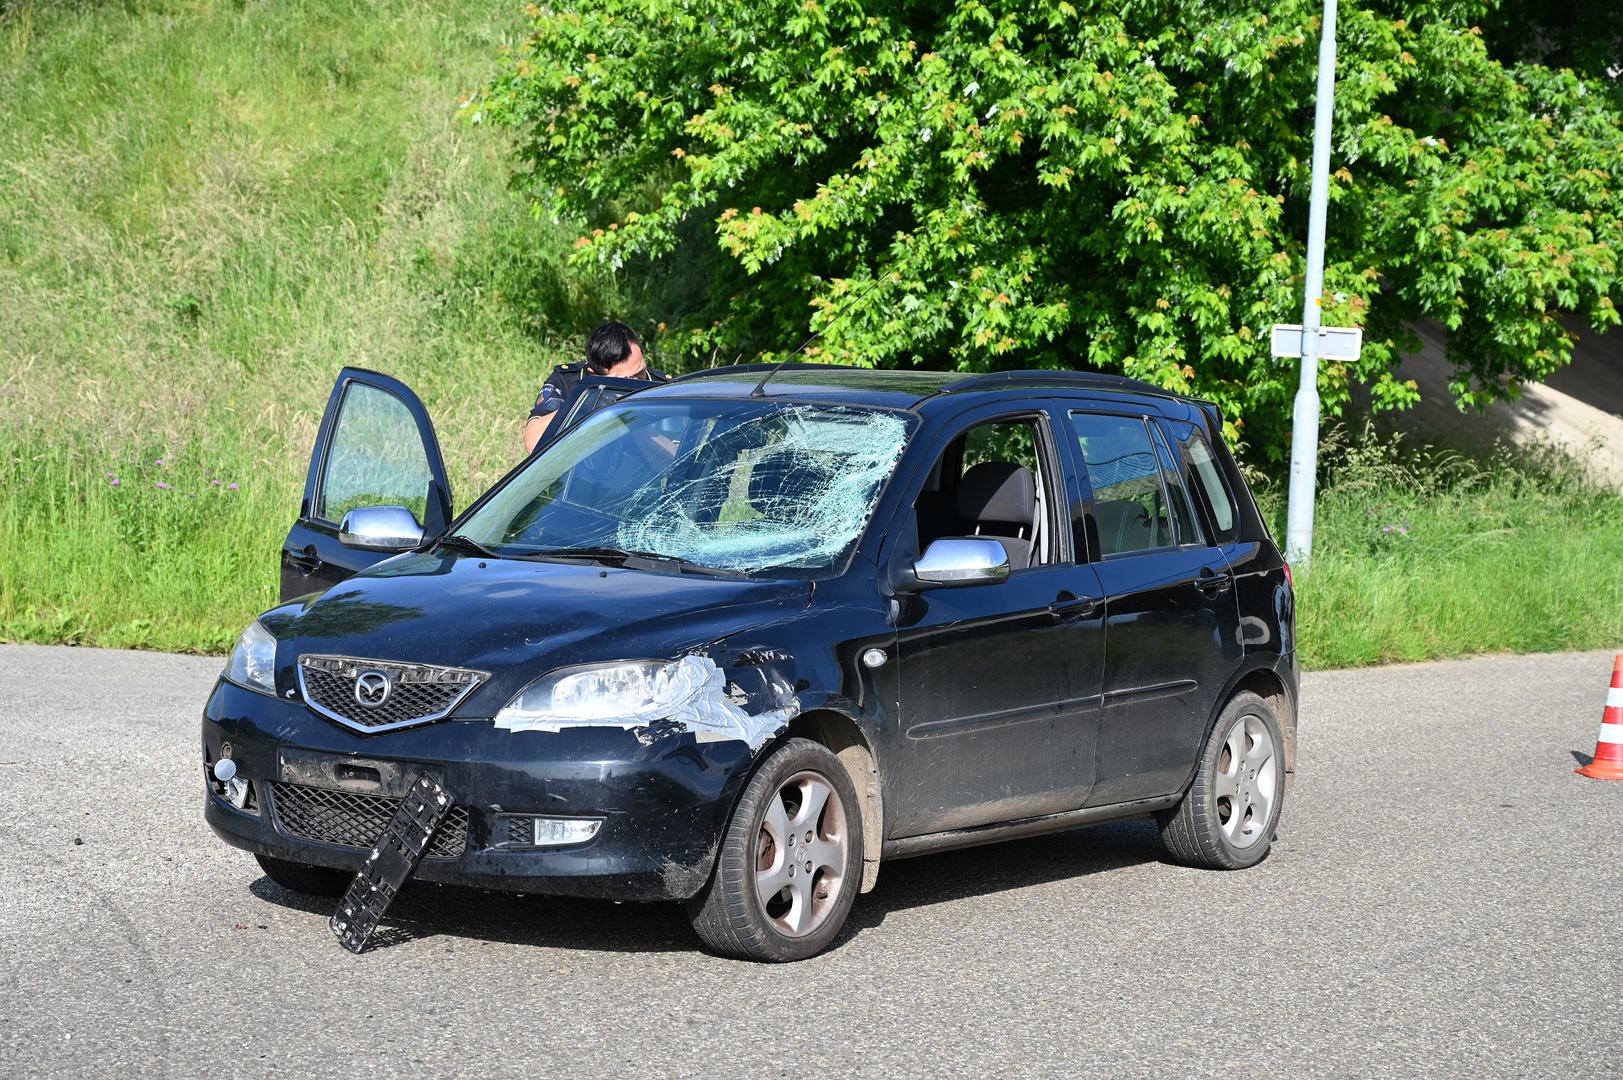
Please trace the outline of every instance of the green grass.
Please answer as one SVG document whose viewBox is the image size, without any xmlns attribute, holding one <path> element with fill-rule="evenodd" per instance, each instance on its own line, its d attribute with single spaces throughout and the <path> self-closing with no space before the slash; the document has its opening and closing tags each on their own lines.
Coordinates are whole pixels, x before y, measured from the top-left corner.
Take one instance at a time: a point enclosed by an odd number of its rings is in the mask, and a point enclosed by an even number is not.
<svg viewBox="0 0 1623 1080">
<path fill-rule="evenodd" d="M 618 304 L 622 284 L 562 270 L 571 230 L 534 219 L 508 188 L 509 152 L 501 136 L 457 120 L 459 97 L 482 81 L 521 20 L 516 3 L 337 2 L 46 4 L 0 0 L 0 639 L 219 652 L 276 593 L 276 549 L 296 510 L 310 445 L 332 377 L 344 363 L 379 368 L 409 381 L 435 415 L 460 506 L 507 468 L 519 453 L 519 424 L 547 368 L 577 350 L 580 331 Z M 1420 462 L 1369 441 L 1328 453 L 1338 463 L 1321 497 L 1317 562 L 1301 582 L 1301 644 L 1308 666 L 1325 667 L 1491 651 L 1613 646 L 1623 641 L 1623 501 L 1540 464 Z M 1274 518 L 1283 510 L 1264 480 L 1264 500 Z"/>
<path fill-rule="evenodd" d="M 1582 478 L 1559 458 L 1501 450 L 1484 460 L 1432 449 L 1412 449 L 1367 431 L 1355 441 L 1335 432 L 1323 448 L 1329 474 L 1318 495 L 1314 555 L 1310 570 L 1297 576 L 1302 661 L 1310 668 L 1331 668 L 1492 652 L 1526 652 L 1623 647 L 1623 498 Z M 1277 487 L 1268 487 L 1261 498 L 1276 536 L 1284 536 L 1284 506 Z"/>
<path fill-rule="evenodd" d="M 0 613 L 0 638 L 208 650 L 228 645 L 235 625 L 274 600 L 274 553 L 296 509 L 310 445 L 332 378 L 345 363 L 381 369 L 405 378 L 429 404 L 462 502 L 508 468 L 520 451 L 519 427 L 542 377 L 615 298 L 615 283 L 562 272 L 563 232 L 534 218 L 508 188 L 509 154 L 503 138 L 457 119 L 458 99 L 487 74 L 521 18 L 517 3 L 308 2 L 51 5 L 0 1 Z"/>
</svg>

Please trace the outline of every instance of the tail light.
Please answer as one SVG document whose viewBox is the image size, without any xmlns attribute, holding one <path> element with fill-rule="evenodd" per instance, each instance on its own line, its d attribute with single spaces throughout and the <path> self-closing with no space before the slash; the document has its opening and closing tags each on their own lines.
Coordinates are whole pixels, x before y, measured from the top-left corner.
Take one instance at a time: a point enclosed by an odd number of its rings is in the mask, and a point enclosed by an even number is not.
<svg viewBox="0 0 1623 1080">
<path fill-rule="evenodd" d="M 1287 584 L 1294 592 L 1294 584 L 1292 570 L 1289 562 L 1283 563 L 1284 574 L 1287 580 Z"/>
</svg>

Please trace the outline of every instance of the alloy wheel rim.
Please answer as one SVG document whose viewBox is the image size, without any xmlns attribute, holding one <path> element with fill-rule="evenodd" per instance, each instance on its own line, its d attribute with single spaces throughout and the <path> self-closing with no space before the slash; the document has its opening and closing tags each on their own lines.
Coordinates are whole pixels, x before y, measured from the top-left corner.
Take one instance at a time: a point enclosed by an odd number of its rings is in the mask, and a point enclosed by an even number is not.
<svg viewBox="0 0 1623 1080">
<path fill-rule="evenodd" d="M 783 935 L 801 938 L 815 932 L 827 921 L 844 888 L 849 841 L 846 810 L 838 793 L 824 776 L 812 771 L 802 771 L 787 778 L 769 799 L 757 840 L 755 883 L 757 899 L 768 921 Z"/>
<path fill-rule="evenodd" d="M 1216 810 L 1220 830 L 1229 844 L 1236 849 L 1249 848 L 1265 838 L 1269 832 L 1273 809 L 1278 796 L 1278 771 L 1275 744 L 1265 723 L 1258 717 L 1247 715 L 1234 722 L 1218 756 L 1214 788 Z"/>
</svg>

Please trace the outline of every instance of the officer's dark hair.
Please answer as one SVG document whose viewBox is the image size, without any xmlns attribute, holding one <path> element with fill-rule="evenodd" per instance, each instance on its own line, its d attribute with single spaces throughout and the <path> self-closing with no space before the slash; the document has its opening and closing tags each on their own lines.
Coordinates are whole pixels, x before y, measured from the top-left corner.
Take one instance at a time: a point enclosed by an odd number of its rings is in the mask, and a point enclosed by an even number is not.
<svg viewBox="0 0 1623 1080">
<path fill-rule="evenodd" d="M 615 321 L 606 323 L 594 330 L 586 341 L 586 362 L 588 369 L 597 374 L 603 374 L 615 365 L 623 361 L 630 355 L 632 346 L 643 347 L 641 339 L 630 326 L 622 322 Z"/>
</svg>

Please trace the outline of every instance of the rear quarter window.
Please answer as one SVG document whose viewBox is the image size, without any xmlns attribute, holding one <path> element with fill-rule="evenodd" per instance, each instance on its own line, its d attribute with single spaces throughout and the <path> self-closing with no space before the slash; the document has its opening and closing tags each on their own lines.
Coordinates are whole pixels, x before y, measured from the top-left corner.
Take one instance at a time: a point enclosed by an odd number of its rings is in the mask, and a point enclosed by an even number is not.
<svg viewBox="0 0 1623 1080">
<path fill-rule="evenodd" d="M 1167 425 L 1181 449 L 1190 489 L 1196 492 L 1208 512 L 1218 543 L 1229 543 L 1238 538 L 1238 512 L 1234 497 L 1205 435 L 1195 426 L 1182 421 L 1167 421 Z"/>
</svg>

